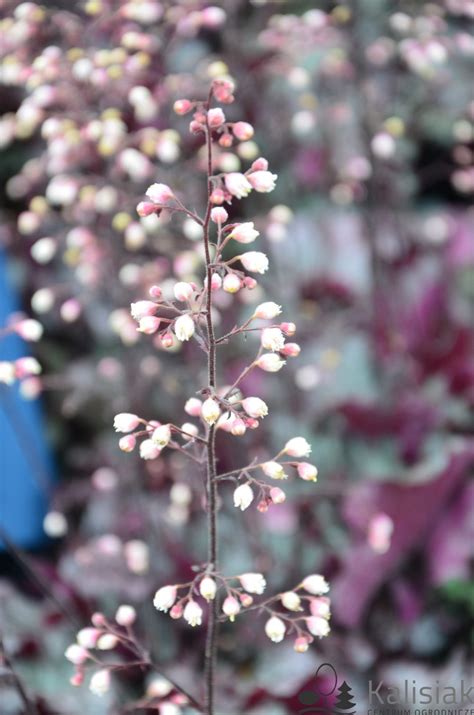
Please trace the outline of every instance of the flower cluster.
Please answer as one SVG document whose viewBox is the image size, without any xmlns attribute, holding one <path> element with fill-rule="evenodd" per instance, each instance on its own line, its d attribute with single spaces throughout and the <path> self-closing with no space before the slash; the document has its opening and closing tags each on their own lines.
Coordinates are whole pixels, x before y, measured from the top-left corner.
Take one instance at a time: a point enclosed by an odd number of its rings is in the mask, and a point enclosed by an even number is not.
<svg viewBox="0 0 474 715">
<path fill-rule="evenodd" d="M 31 356 L 25 356 L 12 360 L 0 360 L 0 384 L 13 385 L 17 380 L 20 381 L 20 391 L 23 397 L 31 399 L 37 396 L 41 390 L 41 382 L 38 377 L 42 371 L 41 365 L 35 357 Z M 5 327 L 0 328 L 0 339 L 14 333 L 19 336 L 24 340 L 28 342 L 37 342 L 41 337 L 43 333 L 43 327 L 37 320 L 14 315 Z"/>
</svg>

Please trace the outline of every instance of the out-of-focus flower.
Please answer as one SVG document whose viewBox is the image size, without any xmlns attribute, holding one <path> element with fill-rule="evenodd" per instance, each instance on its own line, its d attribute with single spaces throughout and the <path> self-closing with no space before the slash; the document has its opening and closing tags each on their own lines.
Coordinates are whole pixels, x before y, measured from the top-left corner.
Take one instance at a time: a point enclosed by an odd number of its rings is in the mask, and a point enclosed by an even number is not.
<svg viewBox="0 0 474 715">
<path fill-rule="evenodd" d="M 153 604 L 157 610 L 161 611 L 166 612 L 172 607 L 176 600 L 177 596 L 177 590 L 176 586 L 170 585 L 162 587 L 156 592 L 154 597 Z"/>
<path fill-rule="evenodd" d="M 251 251 L 245 253 L 240 256 L 240 260 L 244 267 L 251 272 L 263 274 L 268 270 L 269 264 L 268 257 L 264 253 L 256 251 Z"/>
<path fill-rule="evenodd" d="M 262 573 L 256 573 L 248 572 L 250 573 L 245 573 L 239 576 L 239 580 L 244 590 L 249 593 L 261 595 L 264 591 L 266 587 L 266 581 Z"/>
<path fill-rule="evenodd" d="M 304 437 L 296 437 L 289 440 L 286 444 L 284 448 L 284 452 L 290 456 L 295 457 L 307 457 L 311 452 L 311 446 Z"/>
<path fill-rule="evenodd" d="M 237 487 L 234 492 L 233 496 L 234 506 L 242 511 L 246 510 L 252 502 L 254 498 L 254 494 L 249 484 L 245 483 Z"/>
<path fill-rule="evenodd" d="M 155 204 L 163 205 L 175 198 L 172 189 L 168 186 L 164 184 L 156 183 L 150 186 L 146 191 L 146 196 L 152 200 Z"/>
<path fill-rule="evenodd" d="M 102 696 L 106 694 L 110 688 L 110 684 L 111 680 L 109 670 L 105 669 L 102 669 L 94 673 L 90 681 L 89 688 L 91 692 L 98 696 Z"/>
<path fill-rule="evenodd" d="M 258 237 L 259 233 L 254 227 L 254 222 L 245 222 L 247 223 L 236 224 L 230 233 L 228 237 L 240 243 L 247 244 L 252 242 Z"/>
<path fill-rule="evenodd" d="M 313 595 L 323 595 L 329 591 L 329 585 L 326 580 L 322 575 L 316 574 L 312 574 L 304 578 L 302 584 L 303 588 L 308 592 Z"/>
<path fill-rule="evenodd" d="M 120 432 L 125 433 L 130 432 L 136 429 L 140 425 L 140 420 L 137 415 L 130 413 L 118 413 L 114 418 L 114 428 L 116 432 Z"/>
</svg>

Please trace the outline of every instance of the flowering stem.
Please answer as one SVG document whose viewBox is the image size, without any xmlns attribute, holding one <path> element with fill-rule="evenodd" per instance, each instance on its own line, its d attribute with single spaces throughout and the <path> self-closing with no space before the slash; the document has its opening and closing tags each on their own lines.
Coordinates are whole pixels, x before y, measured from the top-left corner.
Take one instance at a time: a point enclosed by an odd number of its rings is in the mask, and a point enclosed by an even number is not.
<svg viewBox="0 0 474 715">
<path fill-rule="evenodd" d="M 206 120 L 207 173 L 208 203 L 203 228 L 207 279 L 206 298 L 206 322 L 208 345 L 208 386 L 210 391 L 214 393 L 216 386 L 216 343 L 212 318 L 212 264 L 210 250 L 209 226 L 212 205 L 211 201 L 212 185 L 211 177 L 212 171 L 212 136 Z M 208 527 L 208 568 L 213 571 L 217 571 L 217 494 L 215 444 L 215 425 L 211 425 L 208 430 L 207 443 L 207 493 Z M 217 655 L 217 631 L 218 621 L 217 600 L 213 599 L 209 604 L 205 654 L 205 708 L 206 715 L 213 715 L 214 709 L 215 675 Z"/>
</svg>

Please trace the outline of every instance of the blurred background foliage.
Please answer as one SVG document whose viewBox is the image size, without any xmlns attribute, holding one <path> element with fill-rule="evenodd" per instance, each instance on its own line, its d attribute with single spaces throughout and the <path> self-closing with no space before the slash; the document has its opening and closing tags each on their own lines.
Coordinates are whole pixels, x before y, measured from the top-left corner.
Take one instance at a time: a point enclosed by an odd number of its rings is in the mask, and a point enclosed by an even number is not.
<svg viewBox="0 0 474 715">
<path fill-rule="evenodd" d="M 183 401 L 200 386 L 201 354 L 192 344 L 170 355 L 136 332 L 128 307 L 154 283 L 166 285 L 173 273 L 183 280 L 198 279 L 202 268 L 196 229 L 189 221 L 138 220 L 134 206 L 155 179 L 171 185 L 197 207 L 203 202 L 200 142 L 170 110 L 175 98 L 203 96 L 211 78 L 229 72 L 237 83 L 236 101 L 228 115 L 254 124 L 255 139 L 218 154 L 221 170 L 237 170 L 262 154 L 279 177 L 275 193 L 233 203 L 232 218 L 257 222 L 272 268 L 256 290 L 217 297 L 223 332 L 265 296 L 284 305 L 285 317 L 296 321 L 303 354 L 275 378 L 251 374 L 244 387 L 268 401 L 272 416 L 243 441 L 250 457 L 272 454 L 291 433 L 309 439 L 321 475 L 313 493 L 305 483 L 288 485 L 288 502 L 264 515 L 246 512 L 237 518 L 230 508 L 230 494 L 222 488 L 222 561 L 231 574 L 252 566 L 268 574 L 271 589 L 284 590 L 307 572 L 323 572 L 332 583 L 333 633 L 304 656 L 268 642 L 250 615 L 221 630 L 222 683 L 229 713 L 280 715 L 299 712 L 297 694 L 309 684 L 319 663 L 328 659 L 351 686 L 362 710 L 369 678 L 395 685 L 416 675 L 423 683 L 461 679 L 469 650 L 468 616 L 473 604 L 469 575 L 473 492 L 466 479 L 473 462 L 472 421 L 474 378 L 472 351 L 473 190 L 472 1 L 448 0 L 437 3 L 358 0 L 351 2 L 216 2 L 226 17 L 197 0 L 175 2 L 96 0 L 85 2 L 18 3 L 2 0 L 0 170 L 3 203 L 0 241 L 25 310 L 42 321 L 46 332 L 37 349 L 44 375 L 21 383 L 23 399 L 41 399 L 58 479 L 36 541 L 5 545 L 0 600 L 2 640 L 42 713 L 114 713 L 143 689 L 143 673 L 125 675 L 107 701 L 70 686 L 63 650 L 94 610 L 112 611 L 123 600 L 139 606 L 140 631 L 172 673 L 196 688 L 203 634 L 155 613 L 151 594 L 163 583 L 184 580 L 203 557 L 205 544 L 200 479 L 178 455 L 149 462 L 119 452 L 112 429 L 113 415 L 122 410 L 160 421 L 184 419 Z M 254 350 L 252 339 L 222 350 L 221 381 L 231 383 Z M 223 436 L 217 445 L 222 472 L 242 463 L 242 441 Z M 382 514 L 393 520 L 393 535 L 383 554 L 370 543 L 371 523 Z M 3 712 L 17 713 L 16 694 L 4 687 Z"/>
</svg>

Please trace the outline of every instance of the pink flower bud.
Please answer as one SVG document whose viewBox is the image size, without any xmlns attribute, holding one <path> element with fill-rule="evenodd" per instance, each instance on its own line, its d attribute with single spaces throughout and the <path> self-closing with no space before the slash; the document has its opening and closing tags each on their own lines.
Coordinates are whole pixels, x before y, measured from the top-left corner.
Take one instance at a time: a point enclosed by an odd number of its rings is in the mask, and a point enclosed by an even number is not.
<svg viewBox="0 0 474 715">
<path fill-rule="evenodd" d="M 174 342 L 173 336 L 171 332 L 168 331 L 161 336 L 161 343 L 164 348 L 169 348 L 173 346 Z"/>
<path fill-rule="evenodd" d="M 184 302 L 190 299 L 194 291 L 194 290 L 191 284 L 184 282 L 179 282 L 175 284 L 173 291 L 175 298 L 179 301 Z"/>
<path fill-rule="evenodd" d="M 243 281 L 243 284 L 247 289 L 252 290 L 256 288 L 258 284 L 257 280 L 252 277 L 248 276 L 246 276 Z"/>
<path fill-rule="evenodd" d="M 210 214 L 211 220 L 217 224 L 221 224 L 226 222 L 228 218 L 228 213 L 223 207 L 217 207 L 212 209 Z"/>
<path fill-rule="evenodd" d="M 201 21 L 204 26 L 211 29 L 215 29 L 218 28 L 224 24 L 227 16 L 224 10 L 216 6 L 208 6 L 201 11 Z"/>
<path fill-rule="evenodd" d="M 159 210 L 155 204 L 150 202 L 143 201 L 138 204 L 136 208 L 137 214 L 141 217 L 145 217 L 155 213 L 159 213 Z"/>
<path fill-rule="evenodd" d="M 323 637 L 328 635 L 330 631 L 330 627 L 327 619 L 316 616 L 312 616 L 306 619 L 306 624 L 309 631 L 312 635 L 319 637 Z"/>
<path fill-rule="evenodd" d="M 241 141 L 246 141 L 252 138 L 254 134 L 254 130 L 251 124 L 246 122 L 240 121 L 235 123 L 232 127 L 232 131 L 235 137 Z"/>
<path fill-rule="evenodd" d="M 169 614 L 171 618 L 176 620 L 181 618 L 183 614 L 183 606 L 179 603 L 173 606 L 170 611 Z"/>
<path fill-rule="evenodd" d="M 219 188 L 217 188 L 212 191 L 210 198 L 211 203 L 215 205 L 220 205 L 224 202 L 225 198 L 225 195 L 223 190 Z"/>
<path fill-rule="evenodd" d="M 260 157 L 252 163 L 251 167 L 251 171 L 253 172 L 258 171 L 266 171 L 268 168 L 268 162 L 265 158 L 261 157 Z"/>
<path fill-rule="evenodd" d="M 184 408 L 186 413 L 191 416 L 198 417 L 201 413 L 202 404 L 200 400 L 196 398 L 189 398 L 185 404 Z"/>
<path fill-rule="evenodd" d="M 78 644 L 72 644 L 67 648 L 65 652 L 65 656 L 69 661 L 75 665 L 80 665 L 84 663 L 89 657 L 89 653 L 87 649 L 82 646 Z"/>
<path fill-rule="evenodd" d="M 95 695 L 101 696 L 108 692 L 110 685 L 110 674 L 109 670 L 103 669 L 94 673 L 90 681 L 89 688 Z"/>
<path fill-rule="evenodd" d="M 285 361 L 281 359 L 279 355 L 275 353 L 266 353 L 257 360 L 255 364 L 261 369 L 268 372 L 277 372 L 285 365 Z"/>
<path fill-rule="evenodd" d="M 232 622 L 235 620 L 235 616 L 240 612 L 241 608 L 239 603 L 236 598 L 232 596 L 228 596 L 223 603 L 222 609 L 224 614 L 228 616 L 230 621 Z"/>
<path fill-rule="evenodd" d="M 140 420 L 137 415 L 130 413 L 120 413 L 114 416 L 114 428 L 116 432 L 122 432 L 126 433 L 134 430 L 140 425 Z"/>
<path fill-rule="evenodd" d="M 159 299 L 162 295 L 162 291 L 160 287 L 156 285 L 154 285 L 150 287 L 149 291 L 149 295 L 155 299 Z"/>
<path fill-rule="evenodd" d="M 156 183 L 148 187 L 145 195 L 149 198 L 156 204 L 162 205 L 165 204 L 174 198 L 174 194 L 170 187 L 164 184 Z"/>
<path fill-rule="evenodd" d="M 152 316 L 146 316 L 141 318 L 139 322 L 139 326 L 136 330 L 148 335 L 154 334 L 158 329 L 160 325 L 160 319 L 156 317 Z"/>
<path fill-rule="evenodd" d="M 255 418 L 260 418 L 265 417 L 268 413 L 268 407 L 264 401 L 257 397 L 249 397 L 242 400 L 242 405 L 245 411 L 250 417 Z"/>
<path fill-rule="evenodd" d="M 290 336 L 294 335 L 296 331 L 296 326 L 294 323 L 288 322 L 282 322 L 279 327 L 286 334 L 284 335 Z"/>
<path fill-rule="evenodd" d="M 284 491 L 278 487 L 272 487 L 270 490 L 269 494 L 271 499 L 274 504 L 279 504 L 283 503 L 286 499 L 286 495 Z"/>
<path fill-rule="evenodd" d="M 131 304 L 131 315 L 135 320 L 139 320 L 144 317 L 154 315 L 156 312 L 158 307 L 156 303 L 151 301 L 143 300 Z"/>
<path fill-rule="evenodd" d="M 273 302 L 269 301 L 261 304 L 257 307 L 254 313 L 254 317 L 262 319 L 272 319 L 278 316 L 281 312 L 281 306 Z M 279 326 L 283 330 L 282 326 L 283 324 Z"/>
<path fill-rule="evenodd" d="M 96 628 L 100 628 L 106 625 L 106 619 L 103 613 L 99 612 L 97 612 L 92 615 L 91 620 L 92 623 Z"/>
<path fill-rule="evenodd" d="M 230 293 L 235 293 L 239 291 L 241 287 L 241 280 L 237 275 L 233 273 L 229 273 L 224 278 L 222 286 L 224 291 Z"/>
<path fill-rule="evenodd" d="M 85 677 L 84 673 L 82 670 L 78 670 L 71 676 L 69 680 L 70 684 L 76 687 L 80 686 L 83 684 Z"/>
<path fill-rule="evenodd" d="M 119 440 L 119 446 L 120 450 L 128 453 L 133 451 L 136 445 L 136 438 L 132 435 L 126 435 Z"/>
<path fill-rule="evenodd" d="M 193 105 L 191 101 L 187 99 L 181 99 L 175 101 L 173 107 L 176 114 L 180 115 L 184 115 L 188 113 L 192 109 Z"/>
<path fill-rule="evenodd" d="M 227 79 L 217 79 L 213 81 L 212 90 L 215 98 L 220 102 L 225 103 L 230 103 L 234 100 L 233 93 L 235 88 L 234 84 L 231 80 Z"/>
<path fill-rule="evenodd" d="M 231 195 L 239 199 L 240 199 L 248 195 L 252 191 L 252 186 L 244 175 L 244 174 L 237 172 L 232 172 L 225 175 L 224 181 L 227 189 Z"/>
<path fill-rule="evenodd" d="M 270 501 L 267 499 L 262 499 L 257 505 L 257 510 L 261 513 L 265 513 L 267 512 L 269 507 L 269 503 L 271 503 L 271 499 Z"/>
<path fill-rule="evenodd" d="M 219 108 L 213 108 L 208 111 L 207 115 L 208 123 L 210 128 L 217 128 L 221 126 L 225 123 L 226 119 L 223 111 Z"/>
<path fill-rule="evenodd" d="M 136 613 L 135 608 L 129 605 L 120 605 L 116 613 L 115 619 L 118 624 L 124 626 L 131 626 L 135 622 L 136 618 Z"/>
<path fill-rule="evenodd" d="M 22 379 L 29 376 L 33 375 L 37 375 L 41 373 L 41 367 L 38 361 L 33 357 L 27 356 L 29 357 L 25 357 L 17 359 L 14 364 L 15 374 L 18 379 Z"/>
<path fill-rule="evenodd" d="M 226 133 L 225 133 L 220 136 L 218 143 L 221 147 L 227 148 L 231 147 L 233 143 L 233 139 L 231 135 Z"/>
<path fill-rule="evenodd" d="M 301 636 L 301 637 L 296 638 L 294 644 L 294 650 L 298 653 L 303 653 L 307 651 L 309 647 L 310 642 L 308 638 L 306 637 Z"/>
<path fill-rule="evenodd" d="M 240 256 L 240 260 L 247 271 L 263 274 L 267 271 L 269 266 L 269 262 L 267 257 L 264 253 L 256 251 L 250 251 L 245 253 Z"/>
<path fill-rule="evenodd" d="M 254 600 L 253 597 L 248 594 L 244 593 L 240 594 L 239 599 L 243 607 L 248 607 L 252 605 Z"/>
<path fill-rule="evenodd" d="M 216 273 L 213 273 L 211 279 L 211 291 L 215 291 L 219 290 L 222 286 L 223 281 L 220 275 Z"/>
<path fill-rule="evenodd" d="M 378 513 L 370 520 L 368 532 L 368 543 L 374 551 L 380 554 L 386 553 L 390 547 L 392 533 L 394 526 L 393 521 L 386 513 Z"/>
<path fill-rule="evenodd" d="M 196 134 L 203 133 L 204 131 L 204 125 L 199 122 L 195 120 L 192 120 L 189 125 L 189 129 L 192 134 Z"/>
<path fill-rule="evenodd" d="M 301 351 L 301 347 L 296 343 L 286 343 L 280 351 L 283 356 L 288 357 L 297 357 Z"/>
<path fill-rule="evenodd" d="M 300 462 L 297 467 L 297 471 L 300 478 L 306 481 L 317 481 L 318 470 L 315 466 L 309 463 L 305 462 Z"/>
<path fill-rule="evenodd" d="M 232 435 L 237 436 L 242 436 L 246 431 L 246 426 L 245 422 L 241 419 L 239 418 L 235 418 L 231 423 L 231 427 L 230 431 Z"/>
<path fill-rule="evenodd" d="M 26 341 L 36 342 L 42 337 L 43 333 L 43 326 L 37 320 L 33 319 L 26 319 L 20 321 L 11 327 L 12 329 Z"/>
<path fill-rule="evenodd" d="M 277 175 L 267 171 L 256 171 L 247 175 L 247 179 L 250 184 L 257 192 L 266 193 L 271 192 L 275 188 L 275 184 L 277 177 Z"/>
<path fill-rule="evenodd" d="M 176 600 L 177 596 L 177 587 L 173 585 L 168 585 L 161 588 L 156 592 L 154 597 L 153 604 L 157 610 L 161 611 L 166 612 L 173 606 Z"/>
<path fill-rule="evenodd" d="M 312 615 L 328 619 L 330 616 L 330 598 L 323 596 L 315 598 L 310 599 L 310 610 Z"/>
<path fill-rule="evenodd" d="M 228 237 L 240 243 L 247 244 L 252 242 L 259 236 L 259 232 L 254 229 L 254 222 L 246 222 L 244 223 L 236 224 L 230 233 Z"/>
</svg>

